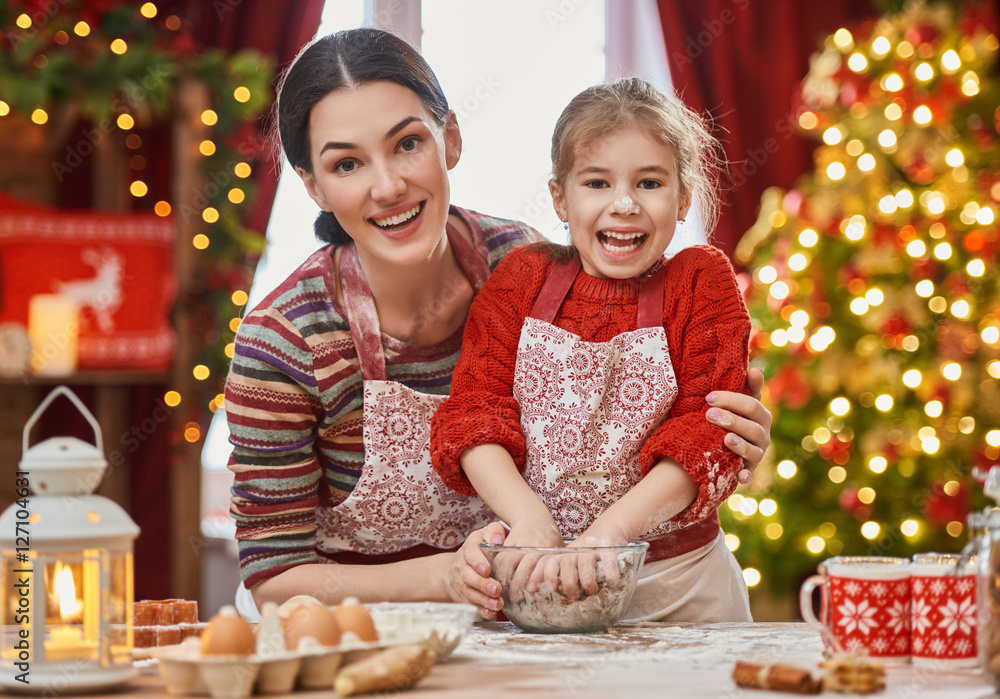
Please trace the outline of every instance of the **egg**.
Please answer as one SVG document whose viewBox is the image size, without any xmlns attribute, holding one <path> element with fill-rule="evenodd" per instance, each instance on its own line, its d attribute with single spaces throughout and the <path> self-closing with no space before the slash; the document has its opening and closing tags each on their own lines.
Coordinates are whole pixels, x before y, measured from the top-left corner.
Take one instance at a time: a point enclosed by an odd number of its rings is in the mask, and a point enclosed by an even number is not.
<svg viewBox="0 0 1000 699">
<path fill-rule="evenodd" d="M 353 632 L 362 642 L 373 642 L 378 640 L 378 635 L 372 618 L 367 609 L 354 598 L 346 598 L 333 612 L 342 632 L 344 633 Z"/>
<path fill-rule="evenodd" d="M 339 644 L 341 636 L 341 629 L 333 613 L 325 606 L 321 604 L 300 604 L 291 609 L 288 613 L 283 622 L 286 646 L 290 650 L 297 650 L 302 639 L 310 637 L 323 646 L 335 646 Z"/>
<path fill-rule="evenodd" d="M 235 608 L 231 606 L 224 606 L 209 622 L 201 636 L 200 646 L 202 655 L 252 655 L 255 650 L 255 637 L 250 625 L 237 613 Z"/>
</svg>

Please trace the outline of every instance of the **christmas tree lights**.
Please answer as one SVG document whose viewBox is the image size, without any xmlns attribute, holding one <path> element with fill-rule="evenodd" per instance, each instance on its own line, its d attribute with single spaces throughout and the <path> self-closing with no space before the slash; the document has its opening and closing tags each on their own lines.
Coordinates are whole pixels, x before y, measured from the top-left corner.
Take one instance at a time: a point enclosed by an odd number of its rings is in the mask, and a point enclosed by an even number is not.
<svg viewBox="0 0 1000 699">
<path fill-rule="evenodd" d="M 754 483 L 720 510 L 741 564 L 772 591 L 789 594 L 822 558 L 838 554 L 909 555 L 919 551 L 956 551 L 966 542 L 965 518 L 977 503 L 974 473 L 1000 460 L 1000 296 L 996 269 L 998 201 L 1000 197 L 1000 84 L 997 73 L 997 19 L 991 3 L 908 3 L 905 10 L 829 36 L 813 60 L 796 100 L 795 120 L 801 132 L 816 140 L 815 169 L 790 191 L 769 190 L 763 197 L 760 218 L 738 247 L 737 260 L 752 272 L 746 298 L 756 327 L 751 350 L 767 376 L 765 401 L 774 413 L 772 460 L 759 468 Z"/>
</svg>

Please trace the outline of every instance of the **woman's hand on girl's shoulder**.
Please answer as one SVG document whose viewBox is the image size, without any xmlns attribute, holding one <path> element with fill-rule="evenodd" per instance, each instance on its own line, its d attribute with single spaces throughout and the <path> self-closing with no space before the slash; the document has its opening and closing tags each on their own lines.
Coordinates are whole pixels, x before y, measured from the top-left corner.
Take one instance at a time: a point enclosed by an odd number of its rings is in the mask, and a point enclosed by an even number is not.
<svg viewBox="0 0 1000 699">
<path fill-rule="evenodd" d="M 725 437 L 724 443 L 732 451 L 744 459 L 744 467 L 738 474 L 739 483 L 748 484 L 753 480 L 753 472 L 762 460 L 765 452 L 770 444 L 771 414 L 760 401 L 763 384 L 763 374 L 759 368 L 750 368 L 747 378 L 748 395 L 726 391 L 714 391 L 705 398 L 711 407 L 706 412 L 707 421 L 731 431 Z"/>
</svg>

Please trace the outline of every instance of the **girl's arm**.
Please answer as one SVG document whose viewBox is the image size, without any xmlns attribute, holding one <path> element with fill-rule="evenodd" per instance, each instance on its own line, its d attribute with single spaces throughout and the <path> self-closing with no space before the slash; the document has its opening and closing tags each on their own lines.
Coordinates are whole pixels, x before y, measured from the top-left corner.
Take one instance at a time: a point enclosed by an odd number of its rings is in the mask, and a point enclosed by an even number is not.
<svg viewBox="0 0 1000 699">
<path fill-rule="evenodd" d="M 357 597 L 361 602 L 394 601 L 446 601 L 470 603 L 479 607 L 481 616 L 489 618 L 501 607 L 499 583 L 488 577 L 492 571 L 478 544 L 482 542 L 499 543 L 503 542 L 503 528 L 498 522 L 472 533 L 459 551 L 379 565 L 352 565 L 321 563 L 300 565 L 265 580 L 252 588 L 252 594 L 258 607 L 268 600 L 280 603 L 296 595 L 309 595 L 328 605 L 337 604 L 347 597 Z"/>
<path fill-rule="evenodd" d="M 574 544 L 589 546 L 615 546 L 622 545 L 641 536 L 651 529 L 668 520 L 689 506 L 698 494 L 698 489 L 694 481 L 681 466 L 671 459 L 663 459 L 635 486 L 598 517 Z"/>
<path fill-rule="evenodd" d="M 466 451 L 461 458 L 462 469 L 480 496 L 493 511 L 510 526 L 510 533 L 503 542 L 509 546 L 563 546 L 563 541 L 559 531 L 545 504 L 524 479 L 507 450 L 497 443 L 479 445 Z"/>
<path fill-rule="evenodd" d="M 453 373 L 450 396 L 437 410 L 431 422 L 431 453 L 433 466 L 448 487 L 465 495 L 477 495 L 478 486 L 488 481 L 490 461 L 486 459 L 482 465 L 483 477 L 480 484 L 471 483 L 464 469 L 464 455 L 479 446 L 489 444 L 499 445 L 494 466 L 500 472 L 504 466 L 511 466 L 515 474 L 523 466 L 525 445 L 520 425 L 520 409 L 513 395 L 513 381 L 521 327 L 544 280 L 549 265 L 541 255 L 518 247 L 501 261 L 471 305 L 465 328 L 462 350 Z M 499 507 L 498 502 L 487 503 Z"/>
</svg>

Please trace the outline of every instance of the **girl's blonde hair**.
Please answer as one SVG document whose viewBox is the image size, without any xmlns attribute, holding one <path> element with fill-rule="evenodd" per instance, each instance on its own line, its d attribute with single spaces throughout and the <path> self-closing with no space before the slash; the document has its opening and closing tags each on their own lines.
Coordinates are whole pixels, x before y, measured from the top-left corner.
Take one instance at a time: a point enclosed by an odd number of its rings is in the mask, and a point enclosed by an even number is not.
<svg viewBox="0 0 1000 699">
<path fill-rule="evenodd" d="M 689 195 L 698 206 L 700 217 L 707 233 L 713 230 L 719 213 L 718 178 L 723 161 L 720 144 L 711 134 L 703 118 L 677 99 L 669 99 L 644 80 L 633 76 L 588 88 L 572 99 L 558 119 L 552 138 L 551 156 L 553 177 L 560 184 L 572 168 L 576 154 L 618 129 L 634 125 L 673 150 L 675 156 L 680 190 L 683 195 Z"/>
</svg>

